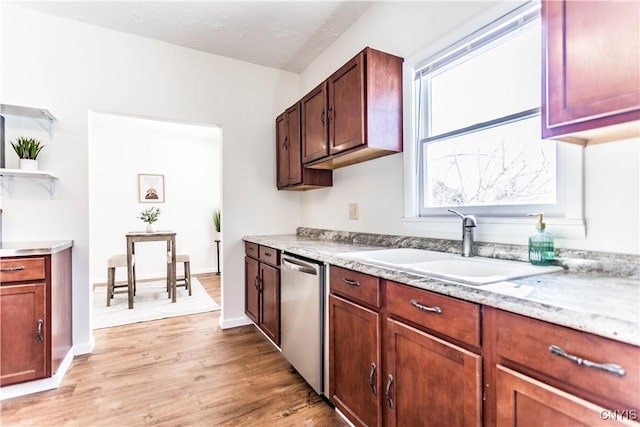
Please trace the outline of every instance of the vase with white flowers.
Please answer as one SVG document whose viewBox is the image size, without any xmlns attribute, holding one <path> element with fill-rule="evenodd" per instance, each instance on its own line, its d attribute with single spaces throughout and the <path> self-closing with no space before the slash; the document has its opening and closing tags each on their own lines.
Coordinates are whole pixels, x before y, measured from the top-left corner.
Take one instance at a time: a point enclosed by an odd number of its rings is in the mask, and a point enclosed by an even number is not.
<svg viewBox="0 0 640 427">
<path fill-rule="evenodd" d="M 153 207 L 142 211 L 138 217 L 140 219 L 147 223 L 146 230 L 147 232 L 152 233 L 157 231 L 155 223 L 159 218 L 160 213 L 161 213 L 160 209 L 156 207 Z"/>
</svg>

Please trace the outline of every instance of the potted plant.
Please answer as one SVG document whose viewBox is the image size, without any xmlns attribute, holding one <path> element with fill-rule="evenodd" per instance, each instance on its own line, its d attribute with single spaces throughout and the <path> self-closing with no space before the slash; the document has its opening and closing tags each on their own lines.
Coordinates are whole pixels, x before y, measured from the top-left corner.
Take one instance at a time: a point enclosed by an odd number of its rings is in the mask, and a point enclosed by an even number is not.
<svg viewBox="0 0 640 427">
<path fill-rule="evenodd" d="M 18 137 L 16 140 L 11 142 L 13 148 L 20 160 L 20 170 L 38 171 L 38 163 L 36 159 L 40 152 L 44 147 L 38 139 L 27 137 Z"/>
<path fill-rule="evenodd" d="M 219 235 L 221 231 L 221 213 L 220 209 L 214 209 L 214 210 L 211 217 L 215 232 L 214 235 L 214 241 L 216 240 L 220 240 Z"/>
<path fill-rule="evenodd" d="M 153 207 L 142 211 L 138 217 L 140 219 L 147 223 L 146 231 L 150 233 L 156 232 L 156 228 L 155 223 L 159 218 L 160 213 L 161 213 L 160 209 L 156 207 Z"/>
</svg>

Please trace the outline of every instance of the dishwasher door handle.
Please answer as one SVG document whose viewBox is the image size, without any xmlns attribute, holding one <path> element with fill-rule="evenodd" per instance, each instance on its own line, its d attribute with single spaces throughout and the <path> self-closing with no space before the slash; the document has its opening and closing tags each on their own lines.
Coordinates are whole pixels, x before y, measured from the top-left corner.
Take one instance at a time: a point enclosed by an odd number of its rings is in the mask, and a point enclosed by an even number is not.
<svg viewBox="0 0 640 427">
<path fill-rule="evenodd" d="M 308 274 L 314 275 L 318 275 L 318 271 L 315 264 L 307 263 L 303 261 L 296 259 L 286 258 L 282 257 L 281 261 L 284 267 L 297 271 Z"/>
</svg>

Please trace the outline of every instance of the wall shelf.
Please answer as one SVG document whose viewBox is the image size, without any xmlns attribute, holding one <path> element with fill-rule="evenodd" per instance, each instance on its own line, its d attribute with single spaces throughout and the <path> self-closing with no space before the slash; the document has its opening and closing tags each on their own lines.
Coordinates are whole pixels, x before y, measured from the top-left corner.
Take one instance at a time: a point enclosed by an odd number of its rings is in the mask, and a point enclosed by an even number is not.
<svg viewBox="0 0 640 427">
<path fill-rule="evenodd" d="M 8 177 L 8 191 L 10 195 L 12 194 L 15 186 L 15 178 L 45 179 L 49 179 L 49 192 L 52 199 L 55 192 L 55 186 L 57 178 L 56 176 L 48 172 L 42 171 L 28 171 L 17 169 L 0 169 L 0 177 Z"/>
<path fill-rule="evenodd" d="M 5 104 L 0 104 L 0 115 L 8 115 L 32 118 L 39 120 L 45 120 L 48 126 L 49 137 L 53 137 L 56 119 L 49 110 L 46 109 L 30 107 Z"/>
</svg>

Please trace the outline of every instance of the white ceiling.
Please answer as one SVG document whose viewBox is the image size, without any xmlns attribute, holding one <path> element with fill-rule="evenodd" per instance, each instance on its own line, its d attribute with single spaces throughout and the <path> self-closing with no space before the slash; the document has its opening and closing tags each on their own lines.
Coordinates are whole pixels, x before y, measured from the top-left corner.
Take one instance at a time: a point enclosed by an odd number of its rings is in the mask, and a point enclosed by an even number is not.
<svg viewBox="0 0 640 427">
<path fill-rule="evenodd" d="M 20 6 L 99 26 L 163 41 L 252 63 L 299 73 L 360 17 L 370 5 L 370 1 L 48 1 L 12 1 Z"/>
</svg>

